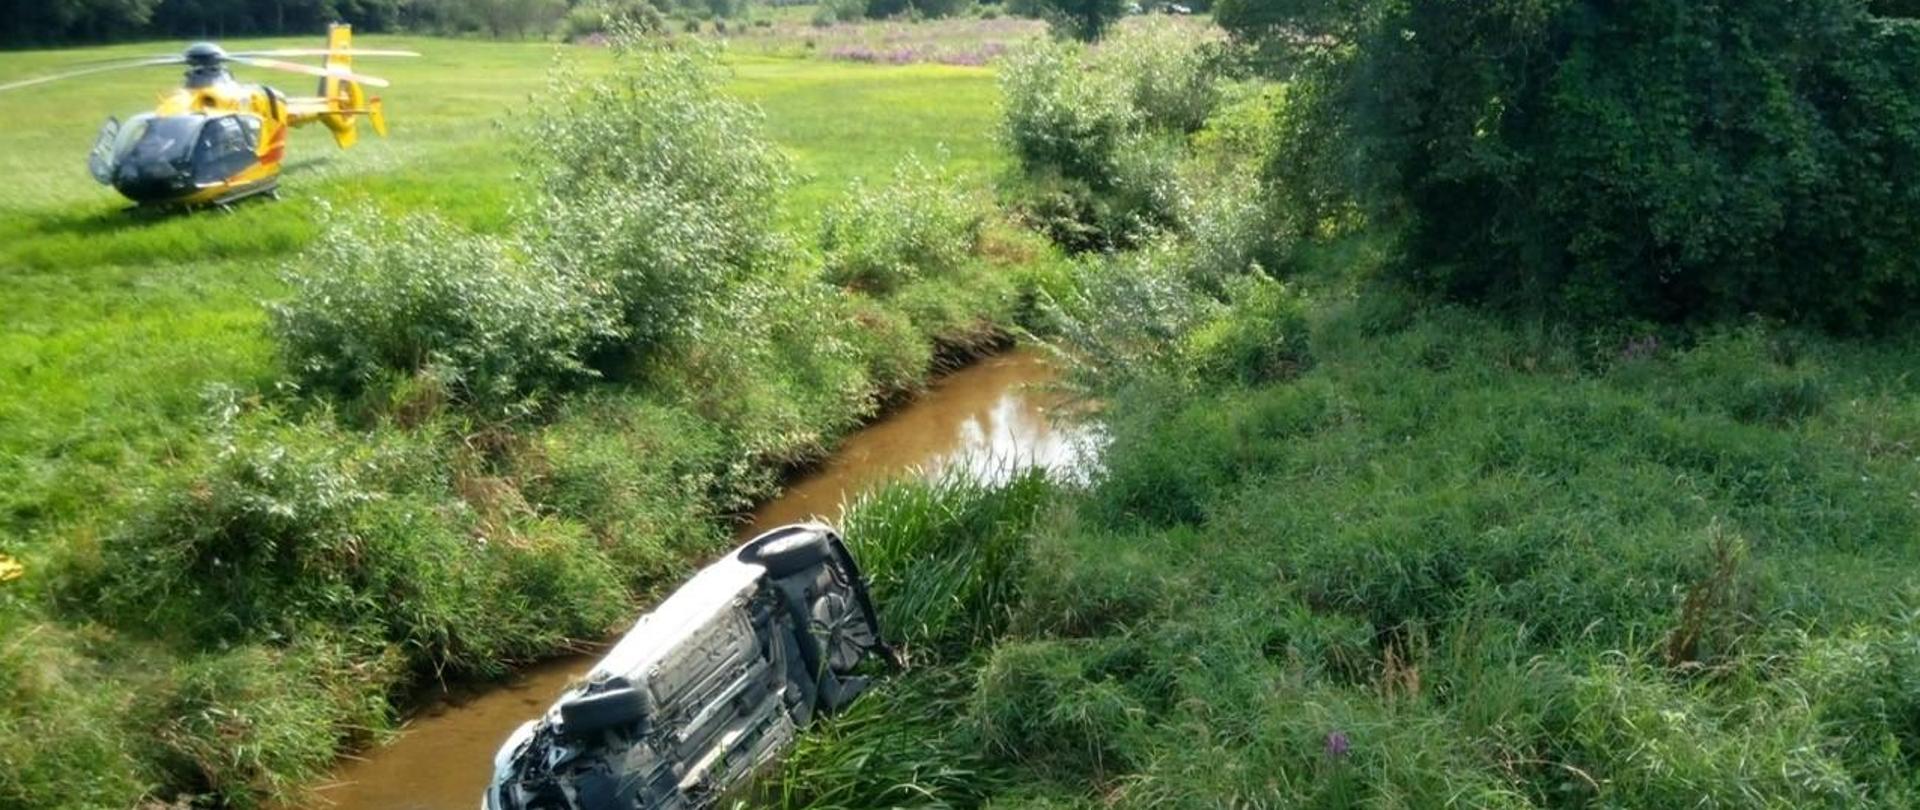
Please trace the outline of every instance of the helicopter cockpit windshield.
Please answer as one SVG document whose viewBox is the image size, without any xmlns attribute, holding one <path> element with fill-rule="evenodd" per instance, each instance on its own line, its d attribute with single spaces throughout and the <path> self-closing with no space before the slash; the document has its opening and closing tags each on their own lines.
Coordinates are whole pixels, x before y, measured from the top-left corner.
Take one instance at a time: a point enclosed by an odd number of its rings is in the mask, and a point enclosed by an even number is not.
<svg viewBox="0 0 1920 810">
<path fill-rule="evenodd" d="M 121 129 L 114 149 L 116 163 L 134 162 L 139 164 L 172 163 L 186 158 L 190 153 L 206 120 L 204 116 L 194 115 L 158 116 L 151 114 L 133 116 Z"/>
<path fill-rule="evenodd" d="M 248 115 L 223 115 L 209 116 L 194 114 L 164 116 L 144 114 L 133 117 L 115 131 L 112 122 L 102 133 L 102 140 L 111 138 L 110 161 L 106 168 L 112 184 L 134 199 L 162 199 L 199 184 L 218 183 L 253 165 L 261 126 L 257 117 Z"/>
</svg>

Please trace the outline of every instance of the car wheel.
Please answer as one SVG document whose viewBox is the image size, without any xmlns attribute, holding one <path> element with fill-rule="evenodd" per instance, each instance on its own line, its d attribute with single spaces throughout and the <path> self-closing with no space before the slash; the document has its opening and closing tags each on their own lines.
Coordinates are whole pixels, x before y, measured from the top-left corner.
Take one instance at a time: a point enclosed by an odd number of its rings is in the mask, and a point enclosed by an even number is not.
<svg viewBox="0 0 1920 810">
<path fill-rule="evenodd" d="M 744 550 L 741 556 L 743 560 L 764 566 L 772 577 L 778 578 L 809 569 L 827 560 L 832 553 L 825 534 L 814 531 L 797 530 L 767 537 Z"/>
<path fill-rule="evenodd" d="M 609 729 L 635 724 L 645 719 L 648 714 L 648 703 L 644 694 L 632 687 L 625 687 L 574 699 L 562 704 L 560 708 L 563 729 L 566 734 L 577 737 Z"/>
</svg>

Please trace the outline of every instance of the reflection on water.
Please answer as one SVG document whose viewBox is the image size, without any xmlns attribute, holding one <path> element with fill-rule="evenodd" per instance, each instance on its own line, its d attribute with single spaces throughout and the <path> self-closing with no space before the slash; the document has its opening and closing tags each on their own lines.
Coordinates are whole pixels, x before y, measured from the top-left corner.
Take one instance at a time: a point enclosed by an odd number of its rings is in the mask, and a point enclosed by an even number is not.
<svg viewBox="0 0 1920 810">
<path fill-rule="evenodd" d="M 1085 467 L 1093 442 L 1088 433 L 1057 418 L 1059 400 L 1038 387 L 1054 380 L 1054 370 L 1034 351 L 1017 351 L 991 358 L 936 381 L 921 397 L 849 438 L 829 460 L 755 513 L 742 535 L 815 516 L 837 521 L 843 504 L 868 488 L 902 475 L 960 473 L 995 481 L 1022 467 L 1036 465 L 1067 474 Z M 493 752 L 515 727 L 545 710 L 569 683 L 587 672 L 595 658 L 585 655 L 558 659 L 527 669 L 505 684 L 448 696 L 413 719 L 397 741 L 343 764 L 320 795 L 337 807 L 362 810 L 474 810 L 489 778 Z"/>
</svg>

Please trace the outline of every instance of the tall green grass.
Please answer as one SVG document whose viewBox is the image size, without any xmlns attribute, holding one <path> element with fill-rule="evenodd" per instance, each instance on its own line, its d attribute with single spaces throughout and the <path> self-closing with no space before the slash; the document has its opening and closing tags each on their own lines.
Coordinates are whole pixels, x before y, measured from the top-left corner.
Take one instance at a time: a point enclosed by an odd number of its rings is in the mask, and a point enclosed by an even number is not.
<svg viewBox="0 0 1920 810">
<path fill-rule="evenodd" d="M 994 592 L 996 633 L 975 636 L 968 651 L 923 663 L 811 740 L 790 770 L 789 807 L 909 803 L 892 784 L 921 786 L 925 803 L 1148 807 L 1291 806 L 1908 806 L 1916 799 L 1920 693 L 1909 671 L 1918 646 L 1913 537 L 1920 536 L 1920 395 L 1903 370 L 1912 339 L 1867 344 L 1751 326 L 1651 350 L 1647 341 L 1588 344 L 1458 310 L 1383 306 L 1378 301 L 1322 307 L 1312 319 L 1314 366 L 1285 381 L 1248 384 L 1217 374 L 1201 390 L 1141 380 L 1107 394 L 1104 469 L 1084 493 L 1057 496 Z M 917 520 L 940 503 L 909 492 L 890 497 Z M 946 584 L 947 554 L 924 553 L 919 570 Z M 893 585 L 886 597 L 919 614 L 917 590 Z"/>
<path fill-rule="evenodd" d="M 552 169 L 500 161 L 500 144 L 529 126 L 479 127 L 544 79 L 548 48 L 423 42 L 473 71 L 401 72 L 433 101 L 401 91 L 388 99 L 397 137 L 289 176 L 291 200 L 190 217 L 131 218 L 82 201 L 60 182 L 43 199 L 18 186 L 0 205 L 30 213 L 10 220 L 0 299 L 0 418 L 0 552 L 24 559 L 28 575 L 0 587 L 1 687 L 0 806 L 299 805 L 339 751 L 376 742 L 393 727 L 404 695 L 421 682 L 485 676 L 600 636 L 725 543 L 729 521 L 895 396 L 918 387 L 943 353 L 1011 329 L 1026 263 L 1049 258 L 996 222 L 959 257 L 887 297 L 860 296 L 820 280 L 818 210 L 860 174 L 889 170 L 891 153 L 844 154 L 846 129 L 925 135 L 920 153 L 989 161 L 984 73 L 754 62 L 749 76 L 703 62 L 698 85 L 638 84 L 687 102 L 679 109 L 747 111 L 725 95 L 803 75 L 805 88 L 758 133 L 730 125 L 646 143 L 599 143 L 641 162 L 680 149 L 598 194 L 609 206 L 674 187 L 682 215 L 717 188 L 748 196 L 750 252 L 687 232 L 663 254 L 615 251 L 590 269 L 639 277 L 711 247 L 736 276 L 695 291 L 697 317 L 635 321 L 649 290 L 602 296 L 607 275 L 547 275 L 563 253 L 512 204 L 530 198 L 514 172 Z M 914 95 L 930 80 L 956 95 L 916 127 L 881 109 L 823 130 L 791 105 L 848 89 Z M 727 183 L 737 169 L 721 155 L 697 184 L 671 178 L 726 144 L 799 167 L 761 184 Z M 590 123 L 560 108 L 531 107 L 545 136 Z M 611 60 L 585 50 L 575 80 L 600 82 Z M 11 130 L 1 140 L 45 158 L 56 148 Z M 315 216 L 321 197 L 360 212 L 337 221 Z M 610 219 L 564 236 L 597 238 L 635 220 Z M 652 327 L 648 352 L 617 351 L 642 326 Z M 270 329 L 259 302 L 282 298 L 295 292 Z M 33 99 L 31 115 L 65 121 L 66 108 Z M 0 57 L 0 69 L 60 58 L 47 54 Z M 273 272 L 291 254 L 290 286 Z"/>
<path fill-rule="evenodd" d="M 890 783 L 923 786 L 911 803 L 1028 807 L 1908 807 L 1920 800 L 1920 685 L 1911 674 L 1920 617 L 1920 390 L 1907 369 L 1920 344 L 1910 331 L 1851 341 L 1752 320 L 1684 330 L 1623 323 L 1577 329 L 1438 304 L 1382 281 L 1385 235 L 1358 221 L 1324 222 L 1272 239 L 1258 198 L 1234 204 L 1248 161 L 1225 144 L 1264 141 L 1273 122 L 1248 109 L 1284 98 L 1254 90 L 1178 146 L 1179 173 L 1198 199 L 1186 228 L 1130 254 L 1085 258 L 1043 304 L 1078 386 L 1101 400 L 1103 462 L 1087 487 L 1059 492 L 994 596 L 1001 624 L 963 656 L 941 658 L 897 679 L 846 724 L 812 738 L 787 806 L 867 806 L 908 803 Z M 1038 51 L 1009 82 L 1031 98 L 1070 91 L 1089 76 Z M 1098 122 L 1102 103 L 1009 109 L 1016 128 L 1058 109 Z M 934 763 L 951 763 L 966 779 L 940 780 Z M 855 766 L 868 762 L 893 779 L 869 780 Z"/>
<path fill-rule="evenodd" d="M 804 737 L 763 792 L 770 802 L 785 807 L 852 807 L 973 804 L 1004 782 L 969 729 L 951 727 L 949 714 L 966 696 L 977 652 L 1005 630 L 1028 557 L 1032 533 L 1043 520 L 1057 490 L 1041 471 L 1015 471 L 1004 483 L 986 483 L 954 473 L 929 481 L 908 481 L 881 488 L 851 505 L 842 531 L 870 584 L 884 634 L 903 650 L 910 669 L 891 674 L 853 706 Z"/>
</svg>

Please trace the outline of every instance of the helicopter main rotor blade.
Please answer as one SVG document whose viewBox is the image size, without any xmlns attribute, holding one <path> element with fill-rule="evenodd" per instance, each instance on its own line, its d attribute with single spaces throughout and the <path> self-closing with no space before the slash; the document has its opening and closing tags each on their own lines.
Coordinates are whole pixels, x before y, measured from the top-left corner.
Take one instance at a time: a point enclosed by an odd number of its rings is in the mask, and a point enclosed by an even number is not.
<svg viewBox="0 0 1920 810">
<path fill-rule="evenodd" d="M 131 68 L 185 63 L 184 58 L 179 56 L 151 58 L 99 66 L 1 84 L 0 88 L 1 92 L 82 76 Z"/>
<path fill-rule="evenodd" d="M 403 50 L 353 49 L 296 48 L 292 49 L 259 50 L 230 52 L 227 56 L 236 57 L 318 57 L 334 55 L 377 57 L 417 57 L 421 55 L 417 52 Z"/>
<path fill-rule="evenodd" d="M 380 78 L 352 72 L 337 68 L 327 68 L 267 58 L 240 56 L 229 54 L 225 59 L 235 63 L 320 77 L 347 80 L 374 87 L 386 87 L 391 85 L 388 81 Z"/>
</svg>

